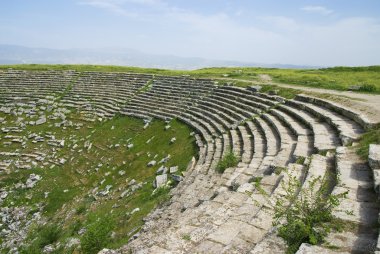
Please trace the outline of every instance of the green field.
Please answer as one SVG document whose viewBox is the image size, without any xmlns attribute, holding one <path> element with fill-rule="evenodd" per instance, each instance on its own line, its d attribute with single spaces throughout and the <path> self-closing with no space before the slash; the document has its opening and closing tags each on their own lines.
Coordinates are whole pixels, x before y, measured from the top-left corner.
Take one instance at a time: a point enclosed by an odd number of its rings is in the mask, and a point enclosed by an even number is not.
<svg viewBox="0 0 380 254">
<path fill-rule="evenodd" d="M 140 229 L 143 224 L 142 219 L 156 206 L 168 199 L 169 188 L 159 189 L 155 193 L 152 183 L 155 178 L 156 171 L 162 164 L 148 168 L 147 163 L 153 159 L 158 161 L 170 154 L 171 158 L 165 165 L 166 167 L 179 166 L 177 174 L 186 169 L 188 163 L 197 152 L 194 137 L 190 135 L 192 129 L 174 119 L 170 123 L 171 129 L 165 130 L 166 122 L 155 120 L 144 130 L 144 122 L 140 119 L 116 115 L 112 120 L 90 123 L 82 122 L 74 111 L 67 120 L 84 124 L 79 130 L 72 127 L 64 129 L 56 128 L 53 120 L 38 126 L 28 126 L 17 136 L 27 136 L 33 132 L 41 136 L 54 135 L 56 140 L 65 139 L 64 147 L 52 149 L 46 142 L 34 143 L 28 140 L 25 147 L 15 143 L 9 146 L 1 146 L 0 152 L 19 151 L 23 153 L 30 153 L 36 150 L 48 154 L 53 154 L 60 158 L 67 158 L 67 162 L 62 165 L 44 167 L 36 166 L 29 170 L 12 168 L 9 173 L 0 175 L 0 189 L 7 190 L 8 195 L 1 206 L 6 207 L 26 206 L 30 217 L 38 211 L 43 217 L 43 224 L 34 222 L 29 231 L 27 239 L 20 253 L 41 253 L 42 247 L 60 242 L 61 246 L 55 253 L 75 253 L 76 245 L 71 248 L 64 247 L 70 239 L 80 239 L 82 246 L 81 253 L 94 253 L 104 247 L 119 247 L 128 242 L 129 238 Z M 31 174 L 37 174 L 43 178 L 32 188 L 16 188 L 17 183 L 25 183 Z M 11 126 L 17 121 L 17 117 L 0 113 L 0 117 L 4 118 L 7 124 L 0 124 L 1 127 Z M 98 194 L 111 185 L 110 192 L 105 195 Z M 6 133 L 0 133 L 0 140 L 6 140 Z M 173 144 L 169 143 L 173 136 L 177 139 Z M 129 190 L 130 193 L 121 198 L 122 193 Z M 82 228 L 88 230 L 83 234 L 79 234 Z M 8 253 L 9 249 L 4 249 L 0 253 Z M 133 186 L 140 186 L 133 192 Z M 174 181 L 169 182 L 172 186 L 176 185 Z M 89 150 L 87 143 L 93 144 Z M 133 144 L 133 148 L 128 148 L 128 144 Z M 103 224 L 107 225 L 103 232 Z"/>
<path fill-rule="evenodd" d="M 339 67 L 319 69 L 287 69 L 265 68 L 207 68 L 196 70 L 187 71 L 179 70 L 151 69 L 134 67 L 112 66 L 82 65 L 41 65 L 31 64 L 29 65 L 0 65 L 0 69 L 6 69 L 10 68 L 28 70 L 75 70 L 80 72 L 85 71 L 114 72 L 122 72 L 145 73 L 174 76 L 185 75 L 189 75 L 192 77 L 207 78 L 211 78 L 224 80 L 228 79 L 238 81 L 244 81 L 261 82 L 260 75 L 265 74 L 269 75 L 272 79 L 274 83 L 280 83 L 319 88 L 347 91 L 349 87 L 354 86 L 360 87 L 359 92 L 374 93 L 380 93 L 380 66 L 360 67 Z M 240 84 L 252 85 L 249 82 Z"/>
</svg>

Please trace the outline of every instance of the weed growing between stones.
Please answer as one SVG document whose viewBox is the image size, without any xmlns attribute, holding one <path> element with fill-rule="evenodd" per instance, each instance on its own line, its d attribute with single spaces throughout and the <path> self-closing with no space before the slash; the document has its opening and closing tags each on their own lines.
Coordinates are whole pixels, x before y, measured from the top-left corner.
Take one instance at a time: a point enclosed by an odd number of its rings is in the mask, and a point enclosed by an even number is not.
<svg viewBox="0 0 380 254">
<path fill-rule="evenodd" d="M 360 140 L 357 152 L 363 159 L 367 159 L 368 157 L 369 149 L 369 145 L 372 144 L 380 144 L 380 125 L 363 134 Z"/>
<path fill-rule="evenodd" d="M 315 245 L 323 243 L 327 235 L 333 230 L 342 230 L 342 224 L 338 219 L 333 216 L 333 210 L 337 208 L 343 199 L 347 196 L 347 192 L 336 194 L 332 194 L 328 192 L 328 182 L 325 177 L 312 177 L 306 188 L 302 188 L 302 182 L 296 177 L 287 172 L 290 180 L 286 183 L 282 182 L 282 187 L 286 194 L 277 200 L 274 206 L 274 220 L 273 225 L 278 227 L 278 233 L 286 242 L 288 246 L 287 253 L 295 253 L 303 242 Z"/>
<path fill-rule="evenodd" d="M 86 231 L 81 239 L 81 248 L 82 252 L 90 254 L 92 253 L 96 253 L 102 249 L 111 239 L 112 233 L 113 228 L 114 229 L 115 225 L 114 221 L 109 217 L 100 217 L 93 222 L 89 224 Z"/>
<path fill-rule="evenodd" d="M 223 173 L 226 169 L 230 167 L 236 167 L 239 161 L 239 157 L 235 155 L 232 151 L 229 151 L 218 163 L 216 169 L 219 173 Z"/>
<path fill-rule="evenodd" d="M 307 158 L 300 156 L 302 157 L 298 157 L 295 163 L 298 164 L 302 164 L 300 165 L 304 164 L 304 163 L 306 159 Z"/>
<path fill-rule="evenodd" d="M 186 234 L 182 236 L 182 239 L 188 241 L 192 240 L 191 239 L 191 236 L 188 234 Z"/>
</svg>

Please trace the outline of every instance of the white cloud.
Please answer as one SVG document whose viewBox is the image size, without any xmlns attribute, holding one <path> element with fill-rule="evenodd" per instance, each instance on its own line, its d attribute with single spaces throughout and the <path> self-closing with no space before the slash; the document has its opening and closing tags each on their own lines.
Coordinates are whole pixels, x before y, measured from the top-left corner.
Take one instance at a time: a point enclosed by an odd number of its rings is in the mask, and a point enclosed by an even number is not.
<svg viewBox="0 0 380 254">
<path fill-rule="evenodd" d="M 380 54 L 380 21 L 376 19 L 364 18 L 348 18 L 322 25 L 301 23 L 294 19 L 285 17 L 261 17 L 269 24 L 265 27 L 260 27 L 254 24 L 249 26 L 242 25 L 233 18 L 223 13 L 212 15 L 202 15 L 188 12 L 172 15 L 184 33 L 184 37 L 180 43 L 174 43 L 167 45 L 169 52 L 180 55 L 197 56 L 220 59 L 226 59 L 266 63 L 282 63 L 329 66 L 334 65 L 370 65 L 379 64 Z"/>
<path fill-rule="evenodd" d="M 207 15 L 192 11 L 173 7 L 162 1 L 154 0 L 88 0 L 86 3 L 99 8 L 125 15 L 132 15 L 126 12 L 128 4 L 148 6 L 144 8 L 137 8 L 139 20 L 129 27 L 130 22 L 119 24 L 124 33 L 116 31 L 114 36 L 112 28 L 106 31 L 110 35 L 97 40 L 95 35 L 89 34 L 89 38 L 102 43 L 118 43 L 122 47 L 128 47 L 152 53 L 167 54 L 192 57 L 197 56 L 206 58 L 234 60 L 253 62 L 316 65 L 367 65 L 380 64 L 380 20 L 367 18 L 348 18 L 326 22 L 322 24 L 308 23 L 298 19 L 285 16 L 263 16 L 250 19 L 250 23 L 243 22 L 233 13 L 229 14 L 222 12 Z M 320 6 L 303 7 L 304 11 L 319 13 L 325 15 L 331 14 L 332 11 Z M 149 8 L 156 11 L 149 13 Z M 139 22 L 142 17 L 145 22 Z M 136 35 L 141 32 L 143 36 Z"/>
<path fill-rule="evenodd" d="M 323 15 L 329 15 L 333 13 L 334 11 L 322 6 L 306 6 L 300 9 L 306 12 L 308 12 L 315 13 Z"/>
</svg>

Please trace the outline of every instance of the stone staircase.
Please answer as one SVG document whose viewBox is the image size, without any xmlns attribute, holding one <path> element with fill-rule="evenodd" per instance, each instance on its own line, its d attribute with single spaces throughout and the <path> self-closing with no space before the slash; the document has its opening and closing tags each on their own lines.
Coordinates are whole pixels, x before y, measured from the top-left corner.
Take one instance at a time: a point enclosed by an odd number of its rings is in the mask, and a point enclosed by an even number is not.
<svg viewBox="0 0 380 254">
<path fill-rule="evenodd" d="M 380 207 L 373 186 L 372 170 L 356 155 L 352 146 L 364 131 L 375 125 L 355 112 L 328 101 L 301 95 L 292 100 L 260 93 L 247 89 L 231 86 L 218 86 L 212 80 L 183 77 L 170 77 L 142 74 L 57 71 L 35 72 L 9 70 L 0 72 L 0 110 L 5 110 L 8 104 L 26 103 L 34 105 L 40 100 L 59 95 L 56 101 L 66 107 L 76 109 L 88 119 L 107 118 L 120 114 L 148 119 L 157 118 L 169 121 L 175 118 L 194 128 L 199 152 L 197 163 L 185 173 L 184 180 L 171 192 L 172 198 L 167 206 L 154 210 L 145 220 L 145 226 L 129 243 L 118 252 L 155 253 L 282 253 L 286 248 L 284 242 L 276 236 L 272 223 L 273 210 L 268 202 L 274 202 L 284 194 L 280 183 L 290 180 L 281 170 L 285 168 L 294 171 L 303 182 L 303 188 L 307 188 L 311 177 L 324 176 L 328 172 L 340 175 L 341 182 L 333 186 L 333 193 L 349 190 L 348 198 L 342 202 L 341 208 L 353 210 L 352 215 L 336 212 L 337 217 L 354 225 L 353 231 L 331 234 L 328 239 L 341 249 L 335 250 L 303 244 L 298 253 L 332 253 L 336 252 L 363 253 L 376 249 L 378 231 L 377 222 Z M 223 174 L 217 173 L 215 169 L 219 160 L 230 151 L 240 157 L 237 167 L 226 169 Z M 250 182 L 260 178 L 260 188 Z M 262 190 L 269 194 L 269 198 L 263 196 Z"/>
</svg>

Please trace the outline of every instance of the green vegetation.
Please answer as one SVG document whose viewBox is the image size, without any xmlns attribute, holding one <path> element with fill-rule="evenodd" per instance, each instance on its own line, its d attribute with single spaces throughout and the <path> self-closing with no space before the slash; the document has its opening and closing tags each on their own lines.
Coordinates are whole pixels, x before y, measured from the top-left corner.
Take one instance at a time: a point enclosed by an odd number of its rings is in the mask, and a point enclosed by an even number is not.
<svg viewBox="0 0 380 254">
<path fill-rule="evenodd" d="M 374 128 L 370 130 L 361 136 L 357 152 L 364 160 L 367 160 L 368 159 L 369 149 L 369 145 L 372 144 L 380 144 L 380 125 L 379 125 Z"/>
<path fill-rule="evenodd" d="M 99 251 L 110 242 L 112 241 L 111 236 L 112 231 L 114 228 L 114 222 L 108 217 L 100 217 L 90 224 L 88 226 L 86 231 L 81 239 L 81 249 L 83 253 L 89 254 L 96 253 Z"/>
<path fill-rule="evenodd" d="M 218 163 L 216 169 L 219 173 L 223 173 L 226 169 L 230 167 L 234 167 L 237 166 L 238 162 L 239 162 L 239 158 L 231 151 L 230 150 Z"/>
<path fill-rule="evenodd" d="M 376 93 L 380 93 L 380 66 L 360 67 L 339 67 L 320 69 L 286 69 L 249 67 L 239 68 L 207 68 L 189 71 L 179 70 L 152 69 L 135 67 L 113 66 L 83 65 L 44 65 L 31 64 L 27 65 L 0 65 L 0 69 L 6 69 L 10 68 L 28 70 L 75 70 L 80 72 L 87 71 L 112 72 L 121 72 L 144 73 L 173 76 L 188 75 L 192 77 L 211 78 L 227 81 L 242 82 L 238 85 L 248 86 L 252 85 L 252 82 L 257 84 L 266 83 L 273 85 L 277 83 L 281 83 L 311 87 L 339 90 L 346 90 L 351 87 L 356 86 L 359 92 Z M 272 79 L 272 81 L 262 79 L 262 75 L 266 75 Z"/>
<path fill-rule="evenodd" d="M 297 164 L 301 164 L 301 165 L 305 163 L 306 158 L 301 156 L 300 157 L 299 156 L 295 162 Z"/>
<path fill-rule="evenodd" d="M 183 239 L 187 241 L 190 241 L 191 240 L 191 236 L 188 234 L 186 234 L 182 236 L 182 240 Z"/>
<path fill-rule="evenodd" d="M 303 186 L 301 182 L 297 177 L 287 173 L 289 180 L 287 184 L 282 183 L 282 187 L 285 191 L 284 197 L 277 199 L 274 209 L 274 220 L 273 225 L 278 227 L 278 233 L 286 242 L 288 246 L 287 253 L 295 253 L 302 243 L 309 243 L 314 245 L 323 243 L 327 235 L 333 230 L 340 230 L 342 226 L 338 219 L 333 216 L 332 211 L 339 206 L 341 201 L 349 193 L 332 194 L 328 192 L 329 188 L 329 183 L 324 178 L 318 177 L 311 178 L 307 187 Z"/>
<path fill-rule="evenodd" d="M 67 158 L 66 164 L 43 168 L 39 165 L 29 170 L 21 170 L 11 167 L 9 174 L 0 174 L 0 187 L 10 192 L 1 205 L 5 207 L 27 206 L 30 210 L 28 217 L 39 211 L 48 224 L 44 226 L 37 225 L 29 230 L 28 239 L 24 243 L 23 253 L 40 253 L 46 245 L 59 243 L 62 248 L 57 248 L 55 253 L 72 253 L 64 247 L 70 238 L 80 239 L 83 253 L 94 253 L 103 247 L 116 248 L 126 243 L 133 234 L 137 233 L 143 224 L 143 218 L 155 207 L 169 199 L 169 188 L 161 188 L 155 191 L 152 183 L 156 175 L 156 171 L 161 164 L 148 168 L 147 163 L 154 159 L 158 161 L 170 154 L 171 156 L 165 167 L 179 166 L 177 174 L 186 169 L 187 164 L 196 153 L 195 138 L 190 135 L 193 130 L 175 119 L 170 122 L 171 128 L 165 131 L 166 122 L 154 120 L 144 129 L 144 122 L 140 119 L 118 115 L 107 121 L 83 122 L 78 114 L 73 112 L 67 116 L 67 120 L 83 124 L 83 128 L 68 127 L 64 129 L 53 126 L 58 120 L 49 120 L 45 125 L 29 126 L 16 135 L 26 136 L 34 132 L 40 136 L 53 135 L 58 140 L 65 139 L 65 147 L 55 147 L 55 155 L 60 158 Z M 17 150 L 23 153 L 31 153 L 36 150 L 48 154 L 52 153 L 52 147 L 45 142 L 37 143 L 27 140 L 25 148 L 15 143 L 9 146 L 1 146 L 1 152 Z M 18 183 L 25 183 L 32 173 L 42 176 L 34 188 L 13 188 Z M 0 113 L 0 117 L 5 118 L 7 125 L 15 122 L 18 116 Z M 106 190 L 109 185 L 110 191 L 104 195 L 99 193 Z M 6 133 L 0 132 L 0 139 L 4 140 Z M 81 253 L 79 249 L 74 246 L 73 253 Z M 170 143 L 171 137 L 176 137 L 176 142 Z M 129 191 L 124 197 L 120 197 L 124 191 Z M 127 148 L 127 144 L 133 144 L 133 148 Z M 83 235 L 78 233 L 82 230 L 86 230 Z M 92 143 L 91 149 L 85 146 Z M 131 187 L 137 187 L 133 192 Z M 136 183 L 131 185 L 132 179 Z M 73 150 L 74 145 L 79 146 Z"/>
<path fill-rule="evenodd" d="M 34 240 L 31 245 L 23 249 L 21 249 L 21 253 L 29 254 L 30 253 L 41 253 L 41 249 L 45 246 L 55 243 L 59 238 L 61 234 L 61 229 L 58 225 L 46 224 L 48 225 L 38 227 L 35 231 L 37 234 L 33 236 Z"/>
</svg>

